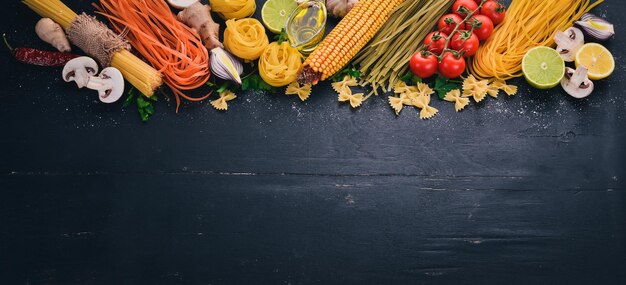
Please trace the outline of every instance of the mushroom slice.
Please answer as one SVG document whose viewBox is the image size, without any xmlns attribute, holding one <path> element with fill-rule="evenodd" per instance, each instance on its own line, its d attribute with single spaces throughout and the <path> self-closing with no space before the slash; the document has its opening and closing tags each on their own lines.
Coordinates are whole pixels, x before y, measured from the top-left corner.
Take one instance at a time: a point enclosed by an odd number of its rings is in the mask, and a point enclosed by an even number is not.
<svg viewBox="0 0 626 285">
<path fill-rule="evenodd" d="M 584 36 L 581 30 L 575 27 L 567 28 L 564 32 L 557 32 L 554 38 L 557 45 L 557 51 L 566 62 L 573 62 L 575 58 L 576 53 L 584 44 Z"/>
<path fill-rule="evenodd" d="M 95 77 L 96 76 L 91 76 L 86 86 L 87 88 L 98 91 L 100 101 L 104 103 L 112 103 L 117 101 L 122 96 L 124 89 L 124 79 L 121 73 L 118 69 L 110 67 L 103 69 L 99 76 Z"/>
<path fill-rule="evenodd" d="M 584 98 L 590 95 L 593 91 L 594 87 L 594 83 L 588 78 L 587 74 L 588 68 L 580 64 L 576 70 L 566 67 L 565 75 L 562 80 L 561 83 L 562 86 L 567 93 L 573 97 L 579 99 Z"/>
<path fill-rule="evenodd" d="M 67 62 L 63 69 L 62 74 L 64 81 L 68 82 L 75 81 L 79 89 L 80 88 L 86 87 L 90 79 L 90 78 L 98 73 L 98 66 L 95 60 L 89 57 L 84 56 L 82 57 L 78 57 Z"/>
</svg>

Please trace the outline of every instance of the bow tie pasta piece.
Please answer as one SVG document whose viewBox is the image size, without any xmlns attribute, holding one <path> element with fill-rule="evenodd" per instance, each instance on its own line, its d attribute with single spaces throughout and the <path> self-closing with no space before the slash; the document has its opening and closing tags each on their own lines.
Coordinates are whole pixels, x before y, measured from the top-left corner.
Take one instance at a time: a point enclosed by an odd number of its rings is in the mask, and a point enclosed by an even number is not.
<svg viewBox="0 0 626 285">
<path fill-rule="evenodd" d="M 266 34 L 265 29 L 259 21 L 253 18 L 246 18 L 242 19 L 236 20 L 233 19 L 226 21 L 226 28 L 224 32 L 224 45 L 227 50 L 236 56 L 246 61 L 252 61 L 259 58 L 269 44 L 269 40 Z"/>
<path fill-rule="evenodd" d="M 230 90 L 225 90 L 219 94 L 219 98 L 210 102 L 213 107 L 218 110 L 225 111 L 229 108 L 227 102 L 233 100 L 238 97 Z"/>
<path fill-rule="evenodd" d="M 502 89 L 507 95 L 512 96 L 516 94 L 518 90 L 518 87 L 513 85 L 505 85 Z"/>
<path fill-rule="evenodd" d="M 338 93 L 344 92 L 345 90 L 351 88 L 349 87 L 354 87 L 358 85 L 355 77 L 345 75 L 342 81 L 336 82 L 331 84 L 332 88 Z"/>
<path fill-rule="evenodd" d="M 404 104 L 404 99 L 400 97 L 389 96 L 388 98 L 389 104 L 395 112 L 396 115 L 399 115 L 403 108 Z"/>
<path fill-rule="evenodd" d="M 356 108 L 360 106 L 364 100 L 365 98 L 363 93 L 352 94 L 351 90 L 349 89 L 345 92 L 341 92 L 338 96 L 339 103 L 340 102 L 349 102 L 352 108 Z"/>
<path fill-rule="evenodd" d="M 492 84 L 490 84 L 487 89 L 487 94 L 494 98 L 497 98 L 500 90 L 498 87 Z"/>
<path fill-rule="evenodd" d="M 302 102 L 308 99 L 311 93 L 312 86 L 309 84 L 307 84 L 300 86 L 300 84 L 295 81 L 288 85 L 286 92 L 286 95 L 298 95 L 298 96 Z"/>
<path fill-rule="evenodd" d="M 414 106 L 421 109 L 420 114 L 420 119 L 424 120 L 427 119 L 434 117 L 434 115 L 438 113 L 438 109 L 435 108 L 429 105 L 430 103 L 431 96 L 429 95 L 421 95 L 416 98 L 412 100 Z"/>
<path fill-rule="evenodd" d="M 435 91 L 428 86 L 430 85 L 423 83 L 418 83 L 417 87 L 419 92 L 419 95 L 427 95 L 429 96 L 435 93 Z"/>
<path fill-rule="evenodd" d="M 480 102 L 485 99 L 488 91 L 489 85 L 489 80 L 477 80 L 471 75 L 464 80 L 463 87 L 463 92 L 462 97 L 472 97 L 476 102 Z"/>
<path fill-rule="evenodd" d="M 458 112 L 465 108 L 469 103 L 469 99 L 461 97 L 461 94 L 459 89 L 455 89 L 450 91 L 445 95 L 444 100 L 455 103 L 455 110 Z"/>
<path fill-rule="evenodd" d="M 506 94 L 510 96 L 512 96 L 516 94 L 518 89 L 517 86 L 511 85 L 507 85 L 505 81 L 504 80 L 496 79 L 493 83 L 492 81 L 492 86 L 496 87 L 501 90 L 505 91 Z"/>
</svg>

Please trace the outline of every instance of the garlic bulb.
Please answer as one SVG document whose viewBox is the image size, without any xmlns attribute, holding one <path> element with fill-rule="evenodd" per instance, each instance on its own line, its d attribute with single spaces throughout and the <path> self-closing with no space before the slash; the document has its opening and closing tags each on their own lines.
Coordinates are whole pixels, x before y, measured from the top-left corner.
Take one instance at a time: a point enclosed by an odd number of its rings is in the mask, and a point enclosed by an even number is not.
<svg viewBox="0 0 626 285">
<path fill-rule="evenodd" d="M 211 50 L 211 69 L 214 74 L 219 78 L 227 80 L 231 80 L 239 84 L 242 84 L 240 76 L 243 72 L 243 67 L 240 61 L 228 52 L 221 48 L 218 47 Z"/>
<path fill-rule="evenodd" d="M 341 18 L 345 16 L 354 6 L 355 4 L 359 2 L 359 0 L 326 0 L 326 6 L 331 15 Z"/>
</svg>

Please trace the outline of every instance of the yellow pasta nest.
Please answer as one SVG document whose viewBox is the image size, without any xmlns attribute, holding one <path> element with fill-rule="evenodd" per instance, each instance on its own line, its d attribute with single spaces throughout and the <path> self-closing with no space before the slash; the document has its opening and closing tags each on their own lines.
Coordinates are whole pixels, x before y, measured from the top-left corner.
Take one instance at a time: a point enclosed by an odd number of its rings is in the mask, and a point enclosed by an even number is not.
<svg viewBox="0 0 626 285">
<path fill-rule="evenodd" d="M 302 64 L 302 57 L 298 50 L 291 47 L 286 41 L 279 44 L 277 42 L 273 42 L 266 47 L 259 60 L 259 73 L 263 80 L 270 85 L 276 87 L 280 87 L 285 86 L 295 81 L 298 73 Z"/>
<path fill-rule="evenodd" d="M 214 12 L 218 13 L 223 19 L 239 19 L 249 17 L 255 13 L 256 9 L 256 5 L 255 0 L 210 0 L 210 6 Z"/>
<path fill-rule="evenodd" d="M 265 29 L 261 23 L 257 20 L 252 18 L 244 18 L 246 19 L 234 20 L 230 20 L 226 21 L 226 28 L 224 32 L 224 45 L 227 50 L 236 56 L 247 61 L 252 61 L 258 59 L 269 44 L 269 40 L 266 34 Z"/>
</svg>

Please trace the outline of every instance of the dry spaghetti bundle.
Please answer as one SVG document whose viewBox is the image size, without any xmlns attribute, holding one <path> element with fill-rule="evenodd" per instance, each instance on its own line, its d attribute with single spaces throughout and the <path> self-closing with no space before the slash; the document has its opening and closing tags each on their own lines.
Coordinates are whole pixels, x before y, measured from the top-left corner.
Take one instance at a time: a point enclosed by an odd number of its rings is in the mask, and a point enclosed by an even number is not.
<svg viewBox="0 0 626 285">
<path fill-rule="evenodd" d="M 359 66 L 362 81 L 372 85 L 374 93 L 377 93 L 377 88 L 382 87 L 384 91 L 389 91 L 407 70 L 411 55 L 416 51 L 423 40 L 432 29 L 435 22 L 449 9 L 453 2 L 452 0 L 414 0 L 403 2 L 391 16 L 372 40 L 356 57 L 353 63 Z"/>
<path fill-rule="evenodd" d="M 503 23 L 497 27 L 492 36 L 478 49 L 470 66 L 471 73 L 482 78 L 494 78 L 506 80 L 516 77 L 522 76 L 521 65 L 523 57 L 530 48 L 537 46 L 553 46 L 556 32 L 564 30 L 569 27 L 586 12 L 604 1 L 598 0 L 593 3 L 589 0 L 525 0 L 521 1 L 513 1 L 508 9 L 506 17 Z"/>
<path fill-rule="evenodd" d="M 50 18 L 61 26 L 67 33 L 69 39 L 86 53 L 96 58 L 104 66 L 112 66 L 120 70 L 126 80 L 136 87 L 139 91 L 148 96 L 152 96 L 154 92 L 162 83 L 161 76 L 159 72 L 132 54 L 128 49 L 128 44 L 110 30 L 103 24 L 92 17 L 85 14 L 78 15 L 59 0 L 24 0 L 23 2 L 42 17 Z"/>
<path fill-rule="evenodd" d="M 101 0 L 99 9 L 101 14 L 108 18 L 117 32 L 127 31 L 127 38 L 135 49 L 154 67 L 163 73 L 165 82 L 175 95 L 178 109 L 181 97 L 191 101 L 198 101 L 206 99 L 208 95 L 198 98 L 185 95 L 182 91 L 195 89 L 205 84 L 210 76 L 209 55 L 198 34 L 178 20 L 165 1 L 159 0 Z"/>
</svg>

